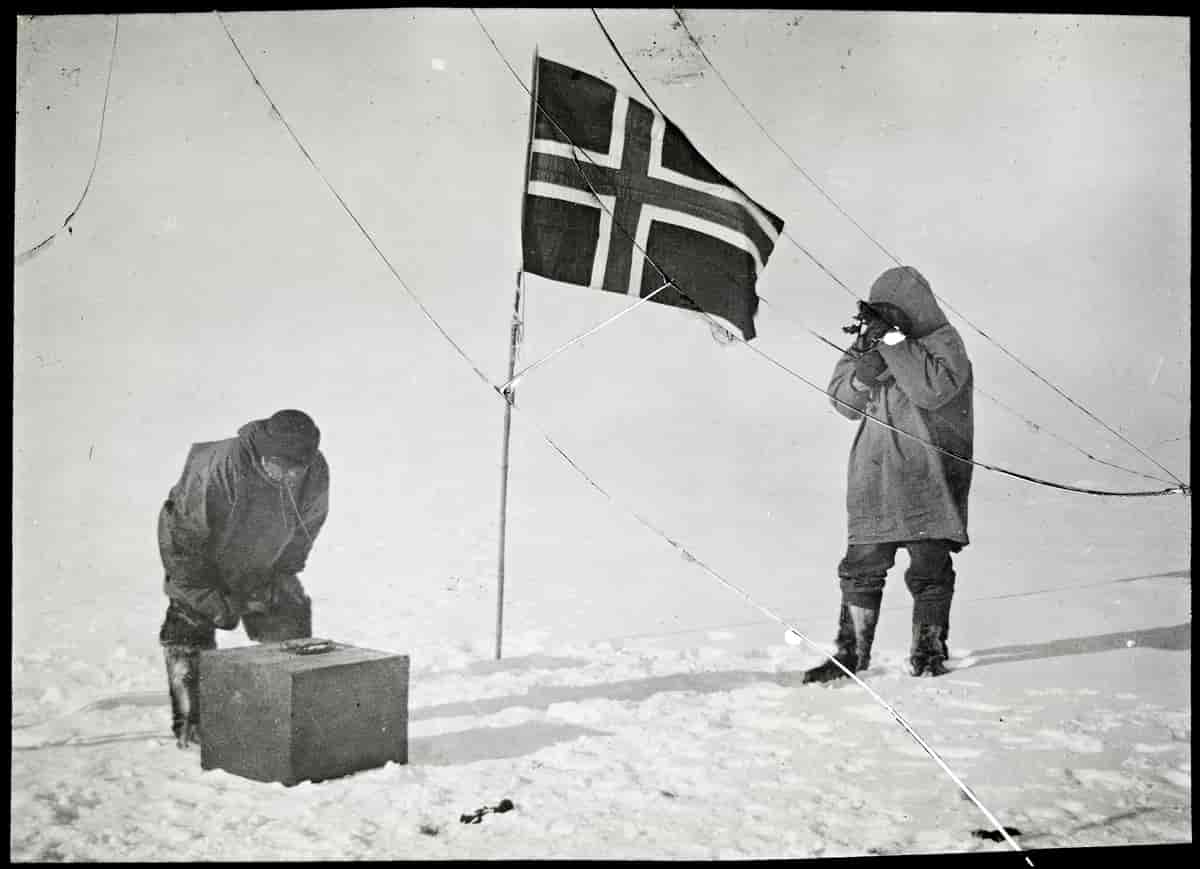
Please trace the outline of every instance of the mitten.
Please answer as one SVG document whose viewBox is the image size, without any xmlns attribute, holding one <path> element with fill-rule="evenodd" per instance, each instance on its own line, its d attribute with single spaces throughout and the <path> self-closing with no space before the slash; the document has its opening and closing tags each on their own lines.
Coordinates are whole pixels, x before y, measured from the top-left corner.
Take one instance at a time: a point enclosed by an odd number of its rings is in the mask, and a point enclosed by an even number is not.
<svg viewBox="0 0 1200 869">
<path fill-rule="evenodd" d="M 887 364 L 880 353 L 875 349 L 858 357 L 855 362 L 854 376 L 866 386 L 873 386 L 879 382 L 881 376 L 887 369 Z"/>
</svg>

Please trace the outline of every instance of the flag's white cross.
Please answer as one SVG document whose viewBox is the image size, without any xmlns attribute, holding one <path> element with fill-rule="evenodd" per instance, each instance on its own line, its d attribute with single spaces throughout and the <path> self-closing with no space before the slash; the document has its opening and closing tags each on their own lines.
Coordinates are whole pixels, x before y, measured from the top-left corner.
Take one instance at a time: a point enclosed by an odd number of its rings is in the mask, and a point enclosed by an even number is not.
<svg viewBox="0 0 1200 869">
<path fill-rule="evenodd" d="M 752 257 L 758 273 L 764 269 L 762 254 L 755 242 L 745 233 L 689 212 L 650 202 L 639 202 L 635 227 L 613 227 L 617 196 L 542 180 L 529 180 L 527 190 L 529 194 L 601 208 L 600 227 L 590 284 L 600 288 L 624 285 L 628 294 L 639 295 L 644 271 L 646 247 L 652 222 L 669 223 L 715 237 L 746 252 Z M 703 181 L 664 167 L 662 161 L 666 122 L 663 116 L 650 108 L 641 106 L 653 115 L 645 177 L 714 197 L 742 206 L 773 245 L 780 234 L 762 209 L 735 187 Z M 617 92 L 615 99 L 609 146 L 604 153 L 549 139 L 535 138 L 531 147 L 533 152 L 579 161 L 584 167 L 593 166 L 615 171 L 620 171 L 625 155 L 630 98 Z M 629 257 L 629 272 L 624 282 L 616 275 L 606 275 L 613 243 L 628 245 L 632 228 L 632 244 L 638 249 Z"/>
<path fill-rule="evenodd" d="M 527 190 L 529 194 L 568 201 L 595 208 L 597 198 L 602 203 L 596 254 L 593 260 L 590 286 L 602 287 L 608 255 L 609 243 L 612 233 L 612 217 L 616 202 L 615 197 L 602 195 L 565 186 L 536 181 L 529 181 Z"/>
</svg>

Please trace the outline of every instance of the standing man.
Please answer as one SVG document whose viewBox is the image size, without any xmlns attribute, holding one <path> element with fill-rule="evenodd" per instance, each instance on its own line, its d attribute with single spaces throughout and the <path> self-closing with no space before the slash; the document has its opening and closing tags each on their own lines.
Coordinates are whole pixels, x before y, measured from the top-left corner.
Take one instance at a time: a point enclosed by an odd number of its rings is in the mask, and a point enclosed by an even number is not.
<svg viewBox="0 0 1200 869">
<path fill-rule="evenodd" d="M 169 601 L 159 640 L 164 650 L 172 708 L 172 728 L 181 749 L 198 740 L 199 711 L 197 701 L 198 653 L 216 648 L 215 629 L 234 630 L 242 620 L 250 640 L 275 641 L 311 636 L 311 602 L 298 578 L 328 512 L 329 469 L 318 448 L 320 433 L 312 419 L 300 410 L 280 410 L 267 419 L 248 422 L 234 438 L 192 445 L 181 476 L 158 514 L 158 542 L 165 573 L 164 589 Z"/>
<path fill-rule="evenodd" d="M 887 269 L 872 285 L 855 344 L 836 364 L 828 390 L 837 411 L 848 419 L 861 421 L 850 451 L 848 478 L 848 548 L 838 568 L 842 594 L 835 658 L 849 671 L 868 669 L 886 575 L 900 547 L 907 549 L 910 563 L 904 577 L 914 602 L 909 670 L 913 676 L 945 674 L 949 617 L 955 579 L 951 556 L 968 544 L 967 511 L 973 439 L 973 370 L 959 333 L 948 322 L 925 278 L 913 267 Z M 806 671 L 803 682 L 824 682 L 846 675 L 832 660 Z M 875 419 L 921 440 L 900 434 Z"/>
</svg>

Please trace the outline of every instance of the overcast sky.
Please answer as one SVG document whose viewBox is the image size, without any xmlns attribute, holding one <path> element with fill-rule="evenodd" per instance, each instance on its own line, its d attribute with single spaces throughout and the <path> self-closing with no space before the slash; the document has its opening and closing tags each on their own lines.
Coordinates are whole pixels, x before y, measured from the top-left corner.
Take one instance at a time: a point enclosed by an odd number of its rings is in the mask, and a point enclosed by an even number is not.
<svg viewBox="0 0 1200 869">
<path fill-rule="evenodd" d="M 329 536 L 373 570 L 363 551 L 398 533 L 388 504 L 418 528 L 432 559 L 459 535 L 483 538 L 495 517 L 501 405 L 427 322 L 272 114 L 214 14 L 121 16 L 99 165 L 71 231 L 15 270 L 14 534 L 17 575 L 70 582 L 99 569 L 152 588 L 154 515 L 191 442 L 231 436 L 240 424 L 289 405 L 308 409 L 322 426 L 336 486 Z M 940 296 L 1011 352 L 1185 478 L 1190 391 L 1190 50 L 1187 18 L 702 10 L 684 14 L 712 62 L 788 155 L 766 138 L 663 9 L 599 11 L 615 41 L 660 106 L 715 166 L 785 220 L 786 232 L 860 295 L 891 261 L 807 182 L 792 159 L 888 250 L 924 273 Z M 528 99 L 467 9 L 225 14 L 242 51 L 300 140 L 408 285 L 495 383 L 503 379 L 515 272 Z M 762 505 L 785 503 L 816 511 L 800 546 L 841 547 L 844 461 L 853 428 L 834 415 L 822 395 L 741 348 L 717 346 L 702 323 L 680 310 L 647 305 L 540 369 L 522 384 L 514 433 L 513 510 L 533 549 L 537 514 L 584 489 L 530 427 L 535 421 L 631 501 L 730 552 L 752 548 L 769 568 L 795 555 L 719 533 L 757 516 L 765 542 L 795 525 Z M 92 164 L 116 21 L 112 15 L 18 19 L 15 252 L 54 234 L 78 200 Z M 1163 486 L 1089 461 L 1075 447 L 1146 473 L 1162 473 L 953 316 L 974 360 L 978 387 L 1043 430 L 981 396 L 976 404 L 978 458 L 1040 477 L 1123 489 Z M 839 340 L 854 300 L 785 238 L 760 281 L 759 347 L 822 387 L 837 356 L 805 329 Z M 639 94 L 587 9 L 480 12 L 498 46 L 527 84 L 534 49 Z M 620 309 L 621 298 L 529 277 L 525 361 L 531 361 Z M 982 498 L 1027 497 L 1026 484 L 985 475 Z M 578 514 L 598 538 L 636 534 L 621 522 Z M 696 525 L 716 502 L 726 519 Z"/>
</svg>

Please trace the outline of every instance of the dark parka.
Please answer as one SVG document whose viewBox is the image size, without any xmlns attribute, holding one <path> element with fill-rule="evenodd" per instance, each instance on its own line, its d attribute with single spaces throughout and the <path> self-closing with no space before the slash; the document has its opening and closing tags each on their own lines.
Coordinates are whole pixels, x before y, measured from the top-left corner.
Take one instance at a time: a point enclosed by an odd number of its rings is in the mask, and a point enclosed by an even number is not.
<svg viewBox="0 0 1200 869">
<path fill-rule="evenodd" d="M 863 417 L 864 413 L 963 458 L 971 459 L 973 446 L 972 367 L 959 333 L 947 321 L 924 277 L 910 266 L 886 270 L 871 288 L 868 301 L 894 303 L 909 316 L 913 325 L 907 339 L 891 347 L 881 343 L 877 348 L 888 366 L 882 382 L 862 392 L 851 385 L 855 359 L 847 353 L 837 362 L 828 389 L 829 395 L 850 406 L 834 403 L 835 410 L 852 420 L 862 420 L 850 451 L 847 496 L 849 544 L 861 544 L 945 538 L 961 546 L 967 544 L 967 507 L 972 467 Z"/>
<path fill-rule="evenodd" d="M 164 589 L 168 596 L 210 619 L 217 627 L 231 629 L 237 626 L 240 611 L 239 600 L 277 577 L 302 572 L 312 545 L 328 513 L 329 468 L 318 450 L 301 483 L 289 492 L 285 485 L 271 480 L 263 470 L 254 437 L 266 422 L 261 420 L 242 425 L 236 438 L 192 445 L 182 474 L 160 511 L 158 526 L 159 549 L 166 575 Z"/>
</svg>

